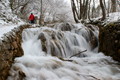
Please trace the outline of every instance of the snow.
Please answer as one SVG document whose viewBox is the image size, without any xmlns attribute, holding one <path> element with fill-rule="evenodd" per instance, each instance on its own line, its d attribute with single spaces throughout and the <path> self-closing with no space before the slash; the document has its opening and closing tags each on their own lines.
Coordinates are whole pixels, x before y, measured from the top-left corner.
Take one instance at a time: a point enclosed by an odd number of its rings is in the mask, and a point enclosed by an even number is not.
<svg viewBox="0 0 120 80">
<path fill-rule="evenodd" d="M 22 24 L 24 24 L 24 22 L 18 18 L 15 14 L 13 14 L 11 9 L 9 5 L 9 3 L 10 5 L 9 0 L 0 0 L 0 39 L 3 39 L 1 37 L 6 33 L 10 31 L 14 28 L 20 26 Z"/>
<path fill-rule="evenodd" d="M 107 18 L 106 21 L 107 22 L 115 22 L 120 20 L 120 12 L 113 12 L 115 13 L 110 13 Z"/>
<path fill-rule="evenodd" d="M 103 22 L 103 24 L 108 24 L 112 22 L 120 22 L 120 12 L 113 12 L 115 13 L 111 13 L 107 14 L 106 18 Z M 93 17 L 93 21 L 99 20 L 103 17 L 101 15 L 100 17 L 94 18 Z M 85 20 L 88 22 L 89 22 L 89 20 Z"/>
<path fill-rule="evenodd" d="M 8 24 L 0 24 L 0 39 L 2 39 L 3 35 L 8 32 L 9 32 L 16 27 L 18 27 L 23 24 L 25 23 L 21 22 L 17 23 L 19 24 L 12 24 L 14 23 Z M 6 22 L 0 21 L 0 23 L 4 23 Z"/>
<path fill-rule="evenodd" d="M 21 21 L 15 14 L 13 14 L 11 9 L 10 6 L 9 0 L 0 0 L 0 24 L 4 24 L 13 23 L 17 23 Z"/>
<path fill-rule="evenodd" d="M 0 19 L 0 24 L 7 24 L 5 21 L 1 20 Z"/>
</svg>

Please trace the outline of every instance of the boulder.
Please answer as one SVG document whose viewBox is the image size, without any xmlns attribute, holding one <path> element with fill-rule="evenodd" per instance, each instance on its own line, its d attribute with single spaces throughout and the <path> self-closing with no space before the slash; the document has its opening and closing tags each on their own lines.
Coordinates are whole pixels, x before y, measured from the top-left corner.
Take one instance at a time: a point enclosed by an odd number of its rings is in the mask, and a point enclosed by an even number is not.
<svg viewBox="0 0 120 80">
<path fill-rule="evenodd" d="M 100 27 L 99 42 L 99 51 L 103 52 L 105 55 L 110 56 L 115 60 L 119 61 L 120 63 L 120 23 L 111 23 L 103 27 Z"/>
</svg>

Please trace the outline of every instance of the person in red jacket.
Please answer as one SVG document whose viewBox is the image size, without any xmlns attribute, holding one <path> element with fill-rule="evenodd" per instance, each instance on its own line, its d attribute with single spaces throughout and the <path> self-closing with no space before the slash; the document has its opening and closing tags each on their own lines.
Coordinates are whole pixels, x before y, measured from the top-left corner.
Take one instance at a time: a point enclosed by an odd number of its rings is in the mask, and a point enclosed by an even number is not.
<svg viewBox="0 0 120 80">
<path fill-rule="evenodd" d="M 34 16 L 32 12 L 29 17 L 30 23 L 33 24 L 34 24 L 35 17 Z"/>
</svg>

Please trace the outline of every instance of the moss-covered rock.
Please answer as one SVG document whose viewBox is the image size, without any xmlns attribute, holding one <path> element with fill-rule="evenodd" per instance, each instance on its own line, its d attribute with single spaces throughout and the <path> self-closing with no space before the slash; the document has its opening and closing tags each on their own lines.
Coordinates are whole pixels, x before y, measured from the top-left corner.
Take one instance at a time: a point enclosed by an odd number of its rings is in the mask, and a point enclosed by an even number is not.
<svg viewBox="0 0 120 80">
<path fill-rule="evenodd" d="M 115 60 L 119 61 L 120 63 L 120 23 L 111 23 L 109 24 L 104 27 L 100 27 L 99 42 L 99 51 L 101 51 L 106 55 L 110 56 Z"/>
</svg>

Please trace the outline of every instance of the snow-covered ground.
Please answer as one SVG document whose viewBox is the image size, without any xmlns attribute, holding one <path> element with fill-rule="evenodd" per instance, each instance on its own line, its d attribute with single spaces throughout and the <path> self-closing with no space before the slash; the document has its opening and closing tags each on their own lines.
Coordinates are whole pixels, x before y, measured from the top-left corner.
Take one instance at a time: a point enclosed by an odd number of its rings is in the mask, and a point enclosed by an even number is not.
<svg viewBox="0 0 120 80">
<path fill-rule="evenodd" d="M 23 20 L 21 20 L 16 16 L 18 15 L 13 14 L 11 9 L 9 5 L 10 5 L 9 0 L 0 0 L 0 40 L 1 38 L 3 35 L 3 34 L 8 32 L 12 30 L 11 29 L 15 28 L 13 27 L 18 27 L 20 25 L 25 23 L 21 21 Z"/>
<path fill-rule="evenodd" d="M 106 18 L 103 22 L 106 24 L 113 22 L 115 22 L 120 21 L 120 12 L 113 12 L 115 13 L 111 13 L 107 14 Z M 93 22 L 94 21 L 101 19 L 102 16 L 95 18 L 93 18 Z M 88 22 L 89 22 L 89 21 L 88 20 Z"/>
<path fill-rule="evenodd" d="M 5 23 L 3 24 L 7 23 L 5 24 L 12 22 L 12 23 L 16 23 L 20 21 L 21 21 L 16 15 L 12 13 L 12 11 L 10 7 L 10 3 L 9 0 L 0 0 L 0 24 L 2 24 Z M 2 22 L 3 22 L 4 23 L 2 23 Z"/>
<path fill-rule="evenodd" d="M 108 22 L 115 22 L 120 20 L 120 12 L 113 12 L 115 13 L 110 13 L 107 17 L 105 21 Z"/>
<path fill-rule="evenodd" d="M 2 36 L 6 33 L 12 30 L 13 28 L 18 27 L 23 24 L 25 23 L 22 22 L 17 23 L 19 24 L 12 24 L 14 23 L 6 24 L 0 24 L 0 40 Z M 4 21 L 3 23 L 5 23 Z"/>
</svg>

